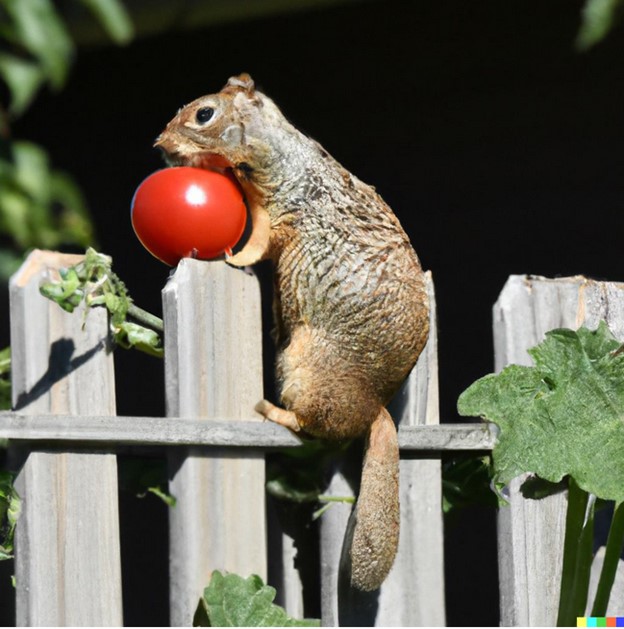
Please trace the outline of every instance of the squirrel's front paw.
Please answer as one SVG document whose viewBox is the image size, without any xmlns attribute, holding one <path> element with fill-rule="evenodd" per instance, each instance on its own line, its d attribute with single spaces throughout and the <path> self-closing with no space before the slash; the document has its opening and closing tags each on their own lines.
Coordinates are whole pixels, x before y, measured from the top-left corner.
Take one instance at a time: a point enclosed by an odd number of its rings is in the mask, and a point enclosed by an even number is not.
<svg viewBox="0 0 624 629">
<path fill-rule="evenodd" d="M 255 406 L 255 410 L 269 420 L 286 427 L 295 432 L 299 432 L 301 428 L 294 412 L 280 408 L 266 400 L 262 400 Z"/>
<path fill-rule="evenodd" d="M 250 266 L 261 260 L 263 252 L 251 247 L 252 248 L 246 247 L 237 253 L 231 256 L 226 255 L 226 263 L 232 266 L 240 268 Z"/>
</svg>

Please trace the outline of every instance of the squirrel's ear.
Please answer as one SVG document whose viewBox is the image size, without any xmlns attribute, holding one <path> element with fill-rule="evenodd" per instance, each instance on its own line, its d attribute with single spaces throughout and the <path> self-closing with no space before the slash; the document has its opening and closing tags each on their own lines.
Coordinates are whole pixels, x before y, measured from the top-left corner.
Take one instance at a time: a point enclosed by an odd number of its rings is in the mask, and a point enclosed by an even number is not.
<svg viewBox="0 0 624 629">
<path fill-rule="evenodd" d="M 255 85 L 253 80 L 250 75 L 246 73 L 241 74 L 230 78 L 224 88 L 224 91 L 243 91 L 250 97 L 254 95 L 255 91 Z"/>
</svg>

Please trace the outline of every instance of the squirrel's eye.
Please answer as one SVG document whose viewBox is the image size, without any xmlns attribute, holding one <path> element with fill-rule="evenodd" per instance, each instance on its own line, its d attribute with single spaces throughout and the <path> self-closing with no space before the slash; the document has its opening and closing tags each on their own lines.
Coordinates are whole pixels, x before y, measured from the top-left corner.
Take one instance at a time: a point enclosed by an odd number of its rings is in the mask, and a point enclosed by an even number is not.
<svg viewBox="0 0 624 629">
<path fill-rule="evenodd" d="M 215 112 L 213 108 L 209 107 L 205 107 L 199 109 L 196 113 L 196 119 L 198 123 L 203 124 L 207 123 L 213 116 Z"/>
</svg>

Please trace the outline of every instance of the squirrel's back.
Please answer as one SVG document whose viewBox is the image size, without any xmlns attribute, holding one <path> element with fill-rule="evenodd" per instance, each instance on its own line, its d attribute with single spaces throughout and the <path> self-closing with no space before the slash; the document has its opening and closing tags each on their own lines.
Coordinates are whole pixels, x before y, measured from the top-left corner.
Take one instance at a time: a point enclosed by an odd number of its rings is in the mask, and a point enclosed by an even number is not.
<svg viewBox="0 0 624 629">
<path fill-rule="evenodd" d="M 315 193 L 322 212 L 293 211 L 288 221 L 277 227 L 275 238 L 281 242 L 274 255 L 276 280 L 279 346 L 286 347 L 292 342 L 293 332 L 301 325 L 317 332 L 308 336 L 308 343 L 314 343 L 314 350 L 301 348 L 318 367 L 318 377 L 325 380 L 327 370 L 324 365 L 332 364 L 332 377 L 351 382 L 348 394 L 362 396 L 366 390 L 367 404 L 386 405 L 413 366 L 426 341 L 428 332 L 428 306 L 424 276 L 418 259 L 397 219 L 374 189 L 362 183 L 334 162 L 335 174 L 343 183 L 332 189 L 326 176 L 322 190 Z M 325 437 L 350 437 L 335 417 L 335 424 L 315 433 Z M 353 434 L 362 434 L 371 423 L 360 417 Z M 354 403 L 345 401 L 348 413 Z M 353 385 L 362 391 L 352 391 Z"/>
</svg>

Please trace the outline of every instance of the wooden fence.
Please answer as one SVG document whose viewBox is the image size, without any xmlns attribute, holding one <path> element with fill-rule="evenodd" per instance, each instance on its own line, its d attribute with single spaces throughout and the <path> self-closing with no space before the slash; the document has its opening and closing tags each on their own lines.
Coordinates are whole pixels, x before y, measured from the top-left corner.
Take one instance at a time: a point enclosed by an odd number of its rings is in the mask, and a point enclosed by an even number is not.
<svg viewBox="0 0 624 629">
<path fill-rule="evenodd" d="M 14 411 L 0 414 L 0 438 L 11 439 L 11 456 L 22 465 L 16 484 L 24 503 L 16 534 L 16 621 L 19 626 L 56 625 L 91 626 L 122 625 L 121 580 L 116 449 L 125 445 L 167 447 L 174 507 L 170 509 L 170 624 L 190 626 L 196 605 L 213 569 L 267 577 L 269 557 L 280 601 L 295 618 L 304 616 L 301 581 L 293 561 L 295 550 L 293 540 L 274 518 L 265 517 L 265 453 L 278 448 L 298 448 L 297 436 L 254 415 L 253 406 L 262 396 L 262 337 L 259 288 L 256 277 L 218 262 L 183 260 L 164 289 L 166 418 L 116 416 L 113 366 L 105 311 L 92 310 L 84 327 L 82 313 L 68 314 L 39 294 L 40 281 L 54 275 L 56 268 L 76 263 L 75 257 L 34 251 L 10 283 Z M 496 433 L 486 424 L 439 424 L 435 311 L 433 307 L 430 341 L 416 367 L 391 408 L 398 425 L 401 451 L 401 541 L 395 566 L 377 596 L 362 596 L 340 583 L 337 567 L 350 506 L 338 503 L 322 516 L 318 554 L 323 625 L 442 626 L 445 622 L 441 488 L 442 452 L 492 449 Z M 562 494 L 538 501 L 525 500 L 519 492 L 520 478 L 507 487 L 509 506 L 500 509 L 498 533 L 501 624 L 553 626 L 556 619 L 566 497 Z M 494 309 L 495 361 L 497 370 L 509 363 L 531 364 L 526 349 L 540 341 L 547 330 L 557 327 L 594 326 L 604 318 L 617 336 L 624 339 L 624 285 L 590 281 L 580 277 L 555 280 L 511 276 Z M 352 493 L 348 471 L 336 468 L 328 492 L 340 497 Z M 617 613 L 624 604 L 624 594 L 615 592 L 609 613 Z"/>
</svg>

